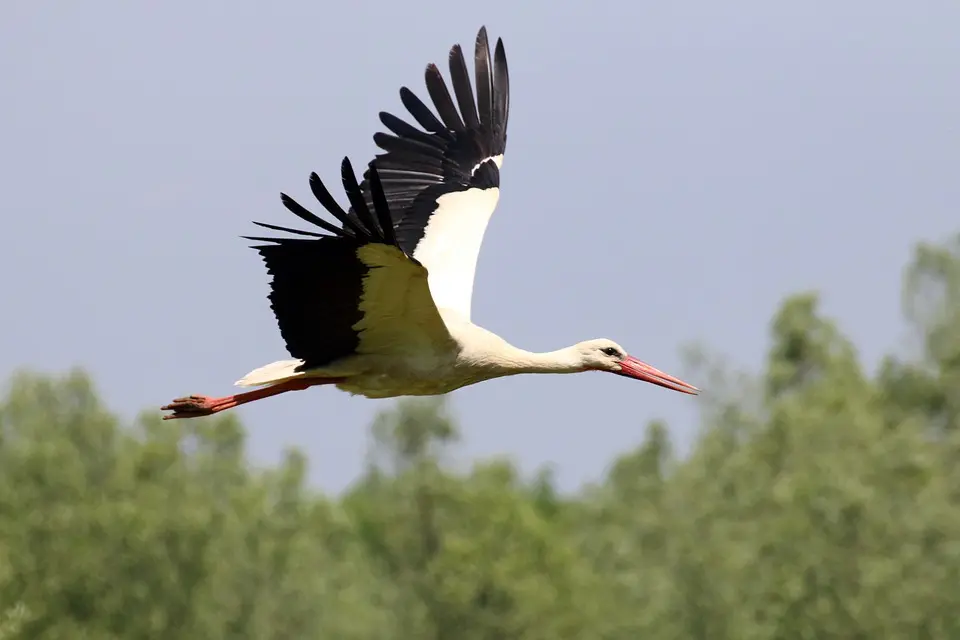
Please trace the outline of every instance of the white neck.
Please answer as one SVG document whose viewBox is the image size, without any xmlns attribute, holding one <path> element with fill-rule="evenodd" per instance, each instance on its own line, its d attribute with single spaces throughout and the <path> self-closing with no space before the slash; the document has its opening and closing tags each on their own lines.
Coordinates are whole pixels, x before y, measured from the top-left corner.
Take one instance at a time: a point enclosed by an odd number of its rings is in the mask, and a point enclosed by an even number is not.
<svg viewBox="0 0 960 640">
<path fill-rule="evenodd" d="M 463 365 L 478 372 L 482 379 L 528 373 L 576 373 L 586 370 L 582 362 L 582 357 L 575 346 L 544 353 L 536 353 L 517 348 L 495 334 L 474 324 L 455 319 L 444 319 L 462 344 L 470 346 L 462 351 L 459 357 Z"/>
<path fill-rule="evenodd" d="M 488 364 L 500 370 L 503 375 L 510 375 L 530 373 L 577 373 L 585 370 L 578 352 L 572 347 L 542 353 L 532 352 L 517 348 L 511 345 L 510 348 L 491 355 L 486 358 Z"/>
</svg>

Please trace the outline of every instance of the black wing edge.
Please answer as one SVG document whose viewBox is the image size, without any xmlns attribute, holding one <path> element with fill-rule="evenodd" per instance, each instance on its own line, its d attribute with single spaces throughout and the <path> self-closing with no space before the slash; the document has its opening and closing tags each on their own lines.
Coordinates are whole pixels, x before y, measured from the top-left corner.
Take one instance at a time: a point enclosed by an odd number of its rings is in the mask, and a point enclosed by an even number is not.
<svg viewBox="0 0 960 640">
<path fill-rule="evenodd" d="M 310 179 L 311 190 L 326 210 L 340 222 L 341 227 L 323 220 L 300 205 L 286 194 L 282 194 L 282 201 L 291 212 L 325 232 L 306 231 L 262 223 L 254 223 L 266 228 L 308 237 L 294 238 L 244 237 L 249 240 L 266 243 L 252 246 L 261 256 L 271 277 L 269 301 L 289 355 L 304 361 L 295 370 L 305 371 L 327 365 L 355 353 L 360 340 L 356 325 L 364 316 L 359 304 L 364 294 L 364 280 L 370 268 L 359 256 L 358 248 L 373 243 L 380 243 L 400 248 L 393 228 L 388 204 L 377 170 L 369 169 L 372 204 L 364 203 L 353 167 L 347 157 L 341 163 L 341 181 L 353 209 L 349 214 L 335 200 L 315 172 Z"/>
<path fill-rule="evenodd" d="M 447 176 L 451 162 L 457 164 L 463 178 L 469 179 L 474 168 L 480 160 L 505 153 L 509 109 L 509 73 L 503 40 L 498 38 L 492 57 L 485 25 L 477 34 L 474 57 L 476 98 L 470 80 L 466 62 L 460 45 L 454 45 L 449 52 L 450 74 L 456 105 L 438 67 L 431 62 L 425 69 L 425 84 L 438 116 L 406 86 L 400 88 L 400 97 L 404 106 L 423 131 L 389 112 L 379 112 L 380 121 L 391 133 L 379 132 L 374 135 L 374 143 L 384 151 L 373 161 L 387 183 L 388 196 L 400 195 L 398 191 L 417 191 Z"/>
<path fill-rule="evenodd" d="M 281 201 L 288 210 L 303 220 L 327 232 L 326 234 L 286 227 L 255 221 L 253 223 L 264 228 L 310 237 L 312 239 L 240 236 L 248 241 L 274 243 L 269 246 L 310 242 L 326 238 L 350 239 L 358 244 L 379 243 L 400 247 L 395 234 L 389 206 L 378 171 L 371 162 L 364 174 L 370 190 L 369 204 L 364 198 L 349 158 L 345 156 L 341 163 L 341 181 L 351 205 L 349 212 L 344 210 L 333 197 L 315 172 L 310 177 L 311 190 L 324 209 L 341 223 L 339 227 L 321 218 L 301 205 L 285 193 L 281 193 Z M 253 246 L 258 250 L 264 246 Z"/>
</svg>

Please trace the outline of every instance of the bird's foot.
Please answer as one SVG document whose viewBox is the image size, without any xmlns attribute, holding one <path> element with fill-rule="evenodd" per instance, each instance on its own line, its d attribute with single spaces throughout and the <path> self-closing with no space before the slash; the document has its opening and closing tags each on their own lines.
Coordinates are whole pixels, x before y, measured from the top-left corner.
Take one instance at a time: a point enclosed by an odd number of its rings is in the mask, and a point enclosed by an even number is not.
<svg viewBox="0 0 960 640">
<path fill-rule="evenodd" d="M 175 399 L 171 403 L 161 407 L 162 411 L 172 411 L 173 413 L 163 416 L 164 420 L 173 419 L 203 417 L 223 410 L 233 406 L 230 397 L 224 398 L 217 398 L 199 395 L 192 395 Z"/>
</svg>

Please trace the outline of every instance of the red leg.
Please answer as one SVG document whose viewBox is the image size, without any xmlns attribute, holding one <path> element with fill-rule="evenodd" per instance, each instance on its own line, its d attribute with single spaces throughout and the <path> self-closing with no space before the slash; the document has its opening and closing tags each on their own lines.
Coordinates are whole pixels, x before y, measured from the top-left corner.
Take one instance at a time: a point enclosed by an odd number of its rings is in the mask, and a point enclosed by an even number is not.
<svg viewBox="0 0 960 640">
<path fill-rule="evenodd" d="M 287 381 L 247 392 L 216 398 L 206 396 L 194 395 L 178 398 L 166 405 L 161 407 L 162 411 L 172 411 L 173 413 L 163 416 L 164 420 L 171 419 L 192 418 L 210 415 L 250 402 L 281 394 L 290 391 L 304 390 L 311 386 L 336 383 L 339 379 L 301 379 Z"/>
</svg>

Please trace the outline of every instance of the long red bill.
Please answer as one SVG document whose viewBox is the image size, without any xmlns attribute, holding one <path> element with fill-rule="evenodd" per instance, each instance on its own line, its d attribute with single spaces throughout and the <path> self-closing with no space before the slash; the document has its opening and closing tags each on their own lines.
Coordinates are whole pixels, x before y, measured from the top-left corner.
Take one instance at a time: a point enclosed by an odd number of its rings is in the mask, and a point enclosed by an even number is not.
<svg viewBox="0 0 960 640">
<path fill-rule="evenodd" d="M 617 374 L 657 385 L 672 390 L 693 395 L 699 394 L 699 389 L 677 378 L 663 372 L 631 356 L 626 356 L 620 363 L 621 369 Z"/>
</svg>

